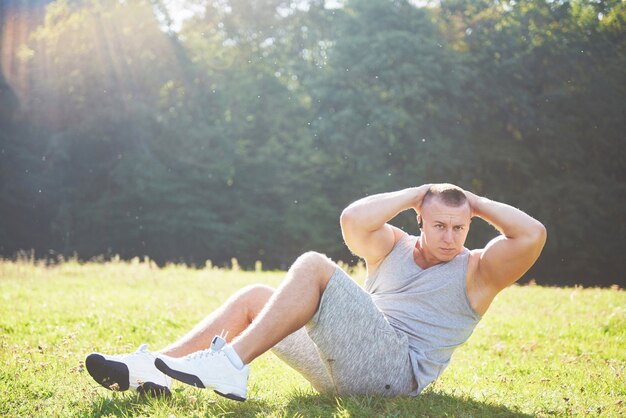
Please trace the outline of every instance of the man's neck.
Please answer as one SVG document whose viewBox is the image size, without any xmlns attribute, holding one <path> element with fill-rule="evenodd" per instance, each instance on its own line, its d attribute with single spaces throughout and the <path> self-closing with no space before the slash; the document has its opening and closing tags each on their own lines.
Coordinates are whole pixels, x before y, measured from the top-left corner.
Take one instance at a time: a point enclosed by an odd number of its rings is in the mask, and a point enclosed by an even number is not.
<svg viewBox="0 0 626 418">
<path fill-rule="evenodd" d="M 425 269 L 429 268 L 441 263 L 441 261 L 433 257 L 424 247 L 422 243 L 423 236 L 422 238 L 421 234 L 418 239 L 414 248 L 413 255 L 414 261 L 420 268 Z"/>
</svg>

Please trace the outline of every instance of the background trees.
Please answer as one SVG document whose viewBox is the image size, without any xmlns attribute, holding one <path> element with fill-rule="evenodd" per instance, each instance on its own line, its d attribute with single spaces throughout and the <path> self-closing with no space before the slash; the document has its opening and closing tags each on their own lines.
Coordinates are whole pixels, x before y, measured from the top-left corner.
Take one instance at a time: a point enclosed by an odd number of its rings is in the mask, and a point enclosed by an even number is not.
<svg viewBox="0 0 626 418">
<path fill-rule="evenodd" d="M 49 2 L 3 2 L 0 17 L 3 35 L 0 86 L 0 252 L 7 257 L 22 249 L 34 248 L 40 256 L 75 253 L 84 259 L 102 254 L 147 255 L 160 262 L 173 261 L 226 263 L 234 256 L 246 267 L 260 259 L 267 267 L 286 267 L 298 253 L 314 248 L 341 260 L 356 261 L 343 246 L 337 220 L 341 209 L 360 196 L 428 182 L 451 181 L 476 192 L 517 205 L 545 222 L 550 235 L 544 255 L 529 276 L 543 283 L 623 284 L 625 217 L 626 36 L 626 7 L 620 1 L 444 1 L 420 8 L 405 1 L 348 0 L 341 8 L 328 8 L 324 2 L 238 1 L 187 0 L 187 7 L 200 12 L 174 29 L 172 10 L 160 1 L 60 0 Z M 469 246 L 481 245 L 495 233 L 488 225 L 475 225 Z M 414 218 L 406 212 L 393 222 L 414 233 Z"/>
</svg>

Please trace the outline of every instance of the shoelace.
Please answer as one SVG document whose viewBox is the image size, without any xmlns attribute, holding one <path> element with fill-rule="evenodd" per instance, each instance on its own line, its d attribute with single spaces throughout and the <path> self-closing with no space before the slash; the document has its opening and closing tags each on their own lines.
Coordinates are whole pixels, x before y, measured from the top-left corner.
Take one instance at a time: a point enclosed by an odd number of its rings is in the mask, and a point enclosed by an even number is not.
<svg viewBox="0 0 626 418">
<path fill-rule="evenodd" d="M 139 347 L 135 352 L 127 354 L 122 354 L 112 355 L 109 357 L 116 358 L 127 359 L 131 357 L 147 355 L 152 355 L 152 353 L 147 349 L 148 345 L 148 344 L 144 343 L 139 346 Z"/>
<path fill-rule="evenodd" d="M 192 353 L 185 357 L 185 360 L 188 361 L 211 356 L 216 355 L 225 355 L 221 350 L 225 344 L 225 340 L 227 333 L 222 336 L 223 332 L 218 336 L 214 337 L 214 338 L 209 349 L 202 350 Z"/>
<path fill-rule="evenodd" d="M 193 353 L 186 356 L 185 359 L 187 361 L 209 357 L 210 357 L 218 354 L 222 352 L 211 350 L 213 349 L 207 349 L 199 351 Z"/>
</svg>

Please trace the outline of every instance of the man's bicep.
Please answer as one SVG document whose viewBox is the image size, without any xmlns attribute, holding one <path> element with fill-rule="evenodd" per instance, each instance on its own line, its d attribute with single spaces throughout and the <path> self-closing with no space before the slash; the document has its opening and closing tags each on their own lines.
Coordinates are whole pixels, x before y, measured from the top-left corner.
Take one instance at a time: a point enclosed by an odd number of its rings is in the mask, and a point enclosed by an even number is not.
<svg viewBox="0 0 626 418">
<path fill-rule="evenodd" d="M 537 239 L 525 238 L 511 239 L 501 235 L 489 242 L 482 252 L 478 265 L 478 273 L 483 283 L 498 290 L 498 291 L 514 283 L 526 273 L 535 262 L 540 254 L 543 245 L 538 245 Z"/>
<path fill-rule="evenodd" d="M 369 266 L 383 259 L 392 249 L 396 242 L 397 230 L 403 233 L 400 229 L 387 224 L 377 230 L 373 231 L 364 231 L 357 228 L 352 228 L 348 227 L 342 228 L 344 239 L 351 252 L 366 260 Z"/>
</svg>

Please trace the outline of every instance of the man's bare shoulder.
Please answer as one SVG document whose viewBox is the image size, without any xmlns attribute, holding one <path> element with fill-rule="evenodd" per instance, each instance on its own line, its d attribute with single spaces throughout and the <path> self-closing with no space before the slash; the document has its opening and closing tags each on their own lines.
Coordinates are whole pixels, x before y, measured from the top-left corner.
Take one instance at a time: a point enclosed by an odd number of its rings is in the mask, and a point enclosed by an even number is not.
<svg viewBox="0 0 626 418">
<path fill-rule="evenodd" d="M 466 274 L 467 284 L 468 292 L 470 288 L 470 286 L 474 286 L 480 259 L 484 250 L 482 249 L 474 249 L 470 251 L 468 261 L 468 265 Z"/>
<path fill-rule="evenodd" d="M 388 253 L 383 257 L 374 261 L 369 261 L 366 259 L 367 276 L 371 277 L 378 268 L 393 249 L 394 246 L 402 239 L 409 234 L 398 228 L 394 226 L 391 226 L 393 233 L 394 240 L 392 245 Z"/>
<path fill-rule="evenodd" d="M 475 249 L 470 251 L 466 276 L 466 287 L 469 300 L 474 310 L 481 315 L 484 314 L 493 300 L 497 293 L 491 287 L 486 285 L 481 278 L 479 268 L 481 258 L 484 252 L 484 249 Z"/>
</svg>

